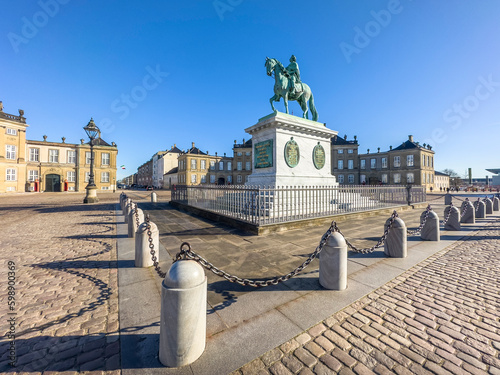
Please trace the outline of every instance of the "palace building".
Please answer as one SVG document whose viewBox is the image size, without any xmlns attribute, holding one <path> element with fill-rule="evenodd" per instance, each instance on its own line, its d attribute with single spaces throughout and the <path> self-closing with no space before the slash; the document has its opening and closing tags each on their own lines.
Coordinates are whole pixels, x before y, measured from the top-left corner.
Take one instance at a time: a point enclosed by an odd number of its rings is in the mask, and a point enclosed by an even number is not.
<svg viewBox="0 0 500 375">
<path fill-rule="evenodd" d="M 5 113 L 0 101 L 0 174 L 4 176 L 0 181 L 0 193 L 9 192 L 59 192 L 70 191 L 83 192 L 88 183 L 90 172 L 90 161 L 91 157 L 90 144 L 83 139 L 80 140 L 80 144 L 67 143 L 64 136 L 61 142 L 48 141 L 45 135 L 43 141 L 27 140 L 26 133 L 28 126 L 23 111 L 19 109 L 19 116 Z M 100 191 L 114 191 L 116 187 L 116 159 L 118 151 L 115 143 L 109 144 L 101 138 L 96 138 L 93 143 L 94 153 L 94 180 L 97 187 Z"/>
</svg>

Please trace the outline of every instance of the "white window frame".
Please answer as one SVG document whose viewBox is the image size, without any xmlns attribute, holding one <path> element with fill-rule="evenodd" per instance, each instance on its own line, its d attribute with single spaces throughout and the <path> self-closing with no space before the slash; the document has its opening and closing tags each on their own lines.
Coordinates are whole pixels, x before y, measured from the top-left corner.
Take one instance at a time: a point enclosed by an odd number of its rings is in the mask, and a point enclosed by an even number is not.
<svg viewBox="0 0 500 375">
<path fill-rule="evenodd" d="M 414 155 L 407 155 L 407 166 L 414 166 Z"/>
<path fill-rule="evenodd" d="M 344 166 L 343 164 L 343 160 L 338 160 L 337 167 L 339 170 L 342 170 Z"/>
<path fill-rule="evenodd" d="M 246 156 L 250 156 L 251 154 L 250 150 L 249 152 L 248 150 L 245 154 Z"/>
<path fill-rule="evenodd" d="M 11 160 L 16 160 L 16 146 L 14 145 L 6 145 L 6 154 L 5 158 Z"/>
<path fill-rule="evenodd" d="M 395 173 L 393 176 L 394 184 L 400 184 L 401 182 L 401 174 L 399 173 Z"/>
<path fill-rule="evenodd" d="M 364 169 L 362 170 L 366 169 L 366 159 L 361 159 L 360 162 L 360 169 Z"/>
<path fill-rule="evenodd" d="M 101 165 L 110 165 L 110 153 L 105 153 L 104 151 L 101 155 Z"/>
<path fill-rule="evenodd" d="M 86 151 L 85 154 L 85 164 L 91 164 L 91 160 L 92 156 L 90 151 Z"/>
<path fill-rule="evenodd" d="M 67 181 L 70 182 L 76 182 L 76 172 L 74 171 L 68 171 L 67 174 Z"/>
<path fill-rule="evenodd" d="M 49 149 L 49 162 L 52 163 L 59 163 L 59 150 L 57 149 Z"/>
<path fill-rule="evenodd" d="M 197 182 L 197 175 L 195 174 L 191 174 L 191 183 L 194 184 Z"/>
<path fill-rule="evenodd" d="M 344 150 L 342 149 L 338 149 L 338 154 L 343 154 L 344 152 Z"/>
<path fill-rule="evenodd" d="M 349 174 L 348 177 L 348 183 L 353 184 L 354 182 L 354 174 Z"/>
<path fill-rule="evenodd" d="M 382 157 L 381 160 L 382 168 L 386 168 L 388 167 L 387 158 L 388 157 Z"/>
<path fill-rule="evenodd" d="M 6 129 L 6 134 L 9 135 L 15 135 L 13 136 L 17 135 L 17 129 L 9 128 Z"/>
<path fill-rule="evenodd" d="M 242 152 L 237 152 L 237 156 L 242 156 Z"/>
<path fill-rule="evenodd" d="M 76 151 L 72 150 L 68 150 L 67 153 L 67 163 L 76 164 Z"/>
<path fill-rule="evenodd" d="M 242 163 L 243 162 L 239 161 L 237 163 L 237 170 L 240 171 L 242 170 Z"/>
<path fill-rule="evenodd" d="M 17 181 L 17 169 L 13 168 L 7 168 L 6 171 L 6 181 Z"/>
<path fill-rule="evenodd" d="M 38 173 L 40 171 L 36 170 L 29 170 L 28 173 L 28 181 L 33 182 L 37 180 L 39 178 Z"/>
<path fill-rule="evenodd" d="M 202 170 L 206 170 L 206 160 L 202 159 L 200 162 L 200 169 Z"/>
<path fill-rule="evenodd" d="M 197 168 L 197 160 L 195 159 L 191 159 L 191 170 L 196 170 Z"/>
<path fill-rule="evenodd" d="M 229 161 L 227 163 L 227 171 L 231 171 L 232 169 L 232 163 L 233 162 Z"/>
<path fill-rule="evenodd" d="M 101 172 L 101 183 L 109 183 L 110 176 L 109 172 Z"/>
<path fill-rule="evenodd" d="M 353 154 L 353 151 L 355 150 L 351 149 L 348 149 L 348 154 Z"/>
<path fill-rule="evenodd" d="M 202 184 L 206 183 L 206 175 L 201 175 L 201 183 L 204 183 Z"/>
<path fill-rule="evenodd" d="M 376 169 L 376 158 L 371 158 L 370 161 L 370 168 L 372 169 Z"/>
<path fill-rule="evenodd" d="M 251 161 L 247 161 L 245 166 L 245 170 L 249 171 L 252 170 L 251 163 Z"/>
<path fill-rule="evenodd" d="M 219 161 L 218 166 L 219 164 L 219 171 L 223 171 L 224 169 L 224 161 Z"/>
<path fill-rule="evenodd" d="M 338 175 L 338 182 L 340 183 L 344 183 L 344 175 L 342 174 L 343 175 Z"/>
<path fill-rule="evenodd" d="M 210 160 L 210 170 L 215 170 L 215 160 Z"/>
<path fill-rule="evenodd" d="M 361 176 L 360 174 L 360 183 L 363 184 L 363 181 L 366 185 L 366 175 L 362 174 Z"/>
<path fill-rule="evenodd" d="M 407 183 L 413 183 L 415 182 L 414 173 L 410 172 L 411 173 L 407 173 Z"/>
<path fill-rule="evenodd" d="M 394 167 L 401 167 L 401 163 L 400 156 L 394 156 Z"/>
<path fill-rule="evenodd" d="M 29 161 L 38 162 L 40 161 L 40 156 L 39 158 L 40 153 L 40 149 L 38 148 L 29 148 Z"/>
<path fill-rule="evenodd" d="M 382 174 L 381 178 L 381 182 L 387 184 L 388 182 L 388 174 L 384 173 L 385 174 Z"/>
<path fill-rule="evenodd" d="M 354 169 L 353 162 L 352 158 L 351 160 L 350 158 L 348 161 L 348 169 L 352 169 L 350 170 Z"/>
<path fill-rule="evenodd" d="M 241 175 L 237 175 L 237 183 L 242 183 L 242 176 Z"/>
</svg>

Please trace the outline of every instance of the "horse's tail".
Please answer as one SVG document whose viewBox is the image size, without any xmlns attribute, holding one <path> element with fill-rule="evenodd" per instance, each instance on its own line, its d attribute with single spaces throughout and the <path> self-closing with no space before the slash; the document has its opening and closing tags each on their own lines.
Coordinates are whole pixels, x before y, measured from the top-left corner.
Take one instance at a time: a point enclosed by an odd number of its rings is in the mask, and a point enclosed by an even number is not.
<svg viewBox="0 0 500 375">
<path fill-rule="evenodd" d="M 314 98 L 311 90 L 311 95 L 309 101 L 309 107 L 312 114 L 312 120 L 314 121 L 318 121 L 318 113 L 315 107 L 314 102 Z"/>
</svg>

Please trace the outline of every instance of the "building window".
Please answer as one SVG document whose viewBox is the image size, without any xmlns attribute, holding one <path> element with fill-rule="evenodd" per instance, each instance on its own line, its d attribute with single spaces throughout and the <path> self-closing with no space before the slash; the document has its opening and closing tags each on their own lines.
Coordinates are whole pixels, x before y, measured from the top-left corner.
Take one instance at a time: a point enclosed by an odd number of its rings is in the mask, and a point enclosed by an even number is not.
<svg viewBox="0 0 500 375">
<path fill-rule="evenodd" d="M 191 183 L 195 184 L 197 181 L 197 176 L 196 174 L 192 174 L 191 177 Z"/>
<path fill-rule="evenodd" d="M 88 184 L 90 177 L 90 172 L 85 172 L 85 182 L 87 182 Z"/>
<path fill-rule="evenodd" d="M 210 160 L 210 170 L 215 170 L 215 162 L 214 160 Z"/>
<path fill-rule="evenodd" d="M 374 158 L 370 159 L 370 165 L 371 169 L 375 169 L 376 167 L 376 160 L 377 159 Z"/>
<path fill-rule="evenodd" d="M 210 183 L 215 183 L 215 175 L 210 175 Z"/>
<path fill-rule="evenodd" d="M 76 162 L 76 151 L 70 150 L 67 153 L 67 162 L 70 163 L 75 164 Z"/>
<path fill-rule="evenodd" d="M 224 163 L 225 162 L 221 161 L 219 163 L 219 171 L 223 171 L 224 169 Z"/>
<path fill-rule="evenodd" d="M 394 167 L 400 167 L 401 165 L 400 156 L 394 156 Z"/>
<path fill-rule="evenodd" d="M 414 183 L 414 173 L 407 173 L 407 183 Z"/>
<path fill-rule="evenodd" d="M 366 184 L 366 175 L 360 175 L 360 183 L 362 184 Z"/>
<path fill-rule="evenodd" d="M 242 183 L 242 176 L 241 175 L 237 175 L 237 183 Z"/>
<path fill-rule="evenodd" d="M 387 159 L 386 157 L 382 157 L 381 161 L 382 167 L 383 168 L 387 168 Z"/>
<path fill-rule="evenodd" d="M 6 159 L 16 160 L 16 146 L 12 145 L 6 145 Z"/>
<path fill-rule="evenodd" d="M 352 154 L 354 150 L 352 149 L 348 149 L 348 153 L 351 154 Z"/>
<path fill-rule="evenodd" d="M 429 168 L 430 164 L 430 159 L 428 155 L 427 157 L 427 165 Z"/>
<path fill-rule="evenodd" d="M 202 170 L 206 170 L 206 160 L 201 160 L 200 163 L 200 169 Z"/>
<path fill-rule="evenodd" d="M 38 179 L 38 170 L 29 170 L 28 173 L 28 180 L 31 182 L 33 182 Z"/>
<path fill-rule="evenodd" d="M 227 179 L 227 181 L 228 183 L 232 183 L 232 176 L 228 176 Z"/>
<path fill-rule="evenodd" d="M 242 152 L 237 152 L 237 156 L 242 156 Z"/>
<path fill-rule="evenodd" d="M 201 183 L 206 183 L 206 175 L 202 175 L 201 178 Z"/>
<path fill-rule="evenodd" d="M 101 172 L 101 182 L 104 183 L 109 183 L 109 172 Z"/>
<path fill-rule="evenodd" d="M 242 162 L 238 161 L 237 164 L 237 170 L 240 171 L 242 170 Z"/>
<path fill-rule="evenodd" d="M 246 156 L 250 156 L 251 154 L 250 150 L 249 152 L 248 150 L 245 154 Z"/>
<path fill-rule="evenodd" d="M 91 164 L 91 153 L 92 152 L 89 151 L 85 152 L 85 164 Z"/>
<path fill-rule="evenodd" d="M 407 166 L 414 166 L 414 156 L 412 155 L 407 155 Z"/>
<path fill-rule="evenodd" d="M 385 184 L 389 183 L 388 182 L 388 175 L 386 174 L 382 174 L 381 178 L 381 182 Z"/>
<path fill-rule="evenodd" d="M 394 183 L 397 184 L 401 183 L 401 175 L 399 173 L 395 173 L 397 174 L 394 174 L 393 179 L 394 179 Z"/>
<path fill-rule="evenodd" d="M 110 154 L 108 153 L 102 153 L 101 156 L 102 161 L 102 165 L 110 165 Z"/>
<path fill-rule="evenodd" d="M 52 150 L 49 150 L 49 162 L 54 163 L 58 163 L 59 161 L 59 150 L 54 149 L 50 149 Z"/>
<path fill-rule="evenodd" d="M 353 169 L 353 160 L 348 160 L 348 169 Z"/>
<path fill-rule="evenodd" d="M 231 161 L 228 161 L 227 164 L 227 171 L 231 171 L 232 169 L 232 165 Z"/>
<path fill-rule="evenodd" d="M 246 163 L 245 169 L 249 171 L 252 169 L 251 164 L 250 160 L 249 162 L 248 160 Z"/>
<path fill-rule="evenodd" d="M 433 169 L 433 157 L 431 157 L 431 166 Z"/>
<path fill-rule="evenodd" d="M 39 160 L 39 149 L 37 148 L 30 148 L 29 151 L 29 160 L 31 161 L 38 162 Z"/>
<path fill-rule="evenodd" d="M 76 172 L 74 171 L 68 171 L 67 174 L 67 178 L 68 182 L 75 182 L 76 180 Z"/>
<path fill-rule="evenodd" d="M 348 177 L 348 183 L 353 184 L 354 182 L 354 176 L 353 174 L 349 174 Z"/>
<path fill-rule="evenodd" d="M 338 149 L 338 154 L 343 154 L 343 151 L 345 150 L 341 149 Z"/>
<path fill-rule="evenodd" d="M 338 169 L 343 169 L 343 160 L 338 160 Z"/>
<path fill-rule="evenodd" d="M 365 159 L 361 159 L 360 164 L 360 168 L 362 169 L 366 169 L 366 161 Z"/>
<path fill-rule="evenodd" d="M 8 128 L 7 129 L 7 134 L 10 135 L 17 135 L 17 131 L 16 129 Z"/>
<path fill-rule="evenodd" d="M 344 175 L 339 175 L 338 178 L 338 182 L 340 183 L 344 183 Z"/>
<path fill-rule="evenodd" d="M 16 169 L 12 168 L 8 168 L 7 170 L 6 168 L 6 180 L 9 181 L 16 181 L 17 179 L 17 173 Z"/>
<path fill-rule="evenodd" d="M 196 160 L 195 159 L 191 159 L 191 170 L 196 170 L 197 164 Z"/>
</svg>

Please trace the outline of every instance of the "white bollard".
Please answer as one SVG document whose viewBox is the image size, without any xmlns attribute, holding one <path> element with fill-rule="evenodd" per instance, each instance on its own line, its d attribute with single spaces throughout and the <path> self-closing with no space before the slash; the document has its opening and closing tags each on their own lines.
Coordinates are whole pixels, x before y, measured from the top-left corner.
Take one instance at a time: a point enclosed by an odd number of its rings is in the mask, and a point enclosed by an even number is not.
<svg viewBox="0 0 500 375">
<path fill-rule="evenodd" d="M 460 212 L 458 208 L 454 206 L 449 206 L 445 208 L 444 213 L 444 219 L 448 218 L 447 222 L 445 223 L 444 228 L 446 230 L 452 230 L 459 231 L 461 228 L 460 222 L 461 218 Z"/>
<path fill-rule="evenodd" d="M 498 197 L 494 197 L 493 200 L 493 211 L 500 211 L 500 199 Z"/>
<path fill-rule="evenodd" d="M 486 208 L 486 214 L 489 215 L 493 214 L 493 201 L 491 199 L 487 198 L 484 201 Z"/>
<path fill-rule="evenodd" d="M 151 203 L 156 203 L 157 201 L 157 194 L 154 192 L 152 192 L 151 195 Z"/>
<path fill-rule="evenodd" d="M 144 219 L 144 215 L 143 211 L 134 204 L 134 208 L 129 212 L 128 217 L 128 237 L 131 238 L 135 237 L 135 234 L 138 229 L 137 219 L 135 214 L 137 209 L 137 213 L 139 220 L 139 225 L 145 221 Z"/>
<path fill-rule="evenodd" d="M 149 237 L 147 233 L 147 223 L 143 221 L 140 225 L 135 235 L 135 267 L 149 267 L 153 265 L 153 262 L 151 256 L 149 244 Z M 157 261 L 159 261 L 159 231 L 156 225 L 152 222 L 150 222 L 151 230 L 151 237 L 153 241 L 154 248 Z"/>
<path fill-rule="evenodd" d="M 388 234 L 384 244 L 384 252 L 387 256 L 395 258 L 403 258 L 407 257 L 407 230 L 406 226 L 404 222 L 401 218 L 397 217 L 394 221 L 392 226 Z M 389 218 L 386 222 L 384 226 L 384 232 L 388 227 L 391 219 Z"/>
<path fill-rule="evenodd" d="M 478 218 L 486 218 L 486 207 L 485 202 L 481 201 L 478 201 L 474 202 L 474 208 L 478 208 L 477 209 L 475 212 L 475 217 Z"/>
<path fill-rule="evenodd" d="M 131 210 L 133 209 L 134 205 L 134 204 L 131 199 L 127 199 L 125 206 L 124 213 L 124 222 L 127 223 L 128 223 L 128 217 Z"/>
<path fill-rule="evenodd" d="M 326 289 L 333 290 L 343 290 L 347 288 L 347 245 L 343 236 L 337 232 L 333 232 L 324 246 L 319 256 L 319 284 Z"/>
<path fill-rule="evenodd" d="M 448 193 L 448 194 L 445 195 L 445 205 L 450 205 L 452 202 L 453 197 L 452 195 Z"/>
<path fill-rule="evenodd" d="M 440 241 L 440 227 L 439 218 L 437 214 L 433 211 L 429 211 L 425 224 L 422 229 L 421 234 L 421 239 L 423 240 L 436 241 Z"/>
<path fill-rule="evenodd" d="M 470 201 L 465 201 L 462 203 L 461 214 L 461 223 L 470 223 L 474 224 L 475 222 L 475 208 Z"/>
<path fill-rule="evenodd" d="M 193 260 L 180 260 L 173 264 L 168 271 L 162 283 L 162 292 L 160 326 L 159 357 L 162 364 L 168 367 L 179 367 L 192 363 L 202 355 L 206 344 L 206 319 L 207 297 L 207 280 L 203 268 Z"/>
</svg>

